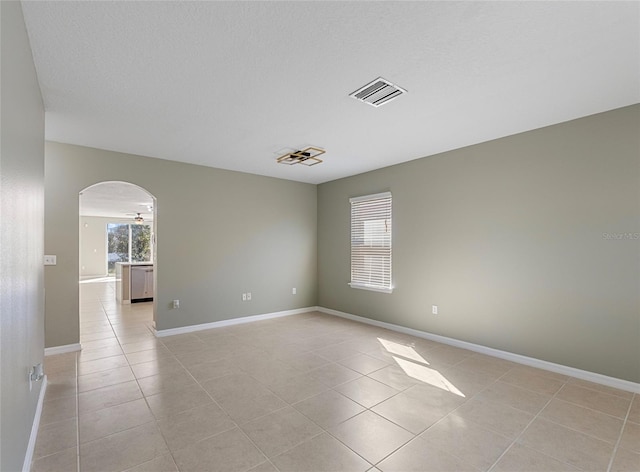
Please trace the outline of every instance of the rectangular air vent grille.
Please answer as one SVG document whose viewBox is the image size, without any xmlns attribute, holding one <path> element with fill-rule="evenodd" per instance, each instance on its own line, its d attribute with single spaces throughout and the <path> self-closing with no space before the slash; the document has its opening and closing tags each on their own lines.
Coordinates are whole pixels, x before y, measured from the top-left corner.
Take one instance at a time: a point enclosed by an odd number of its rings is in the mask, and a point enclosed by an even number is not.
<svg viewBox="0 0 640 472">
<path fill-rule="evenodd" d="M 401 88 L 382 78 L 379 78 L 348 95 L 358 100 L 373 106 L 378 107 L 394 99 L 407 92 L 406 90 Z"/>
</svg>

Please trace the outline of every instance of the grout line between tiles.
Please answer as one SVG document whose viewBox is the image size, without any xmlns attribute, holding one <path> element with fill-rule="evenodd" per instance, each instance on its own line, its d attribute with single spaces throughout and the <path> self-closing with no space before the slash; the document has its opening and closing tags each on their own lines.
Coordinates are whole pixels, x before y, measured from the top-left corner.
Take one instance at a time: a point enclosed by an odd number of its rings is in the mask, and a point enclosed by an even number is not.
<svg viewBox="0 0 640 472">
<path fill-rule="evenodd" d="M 632 397 L 625 416 L 622 427 L 619 434 L 618 438 L 616 442 L 607 468 L 607 472 L 611 472 L 612 467 L 621 441 L 628 422 L 629 422 L 629 418 L 632 406 L 635 398 L 638 394 L 634 394 L 634 396 Z"/>
</svg>

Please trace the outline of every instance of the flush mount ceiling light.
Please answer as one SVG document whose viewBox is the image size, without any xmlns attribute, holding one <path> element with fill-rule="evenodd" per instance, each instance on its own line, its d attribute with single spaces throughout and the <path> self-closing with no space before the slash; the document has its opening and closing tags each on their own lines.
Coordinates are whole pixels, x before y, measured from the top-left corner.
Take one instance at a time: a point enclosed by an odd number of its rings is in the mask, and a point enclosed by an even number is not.
<svg viewBox="0 0 640 472">
<path fill-rule="evenodd" d="M 325 153 L 326 151 L 322 149 L 314 147 L 308 147 L 301 150 L 297 150 L 292 152 L 289 152 L 277 158 L 277 162 L 281 164 L 290 165 L 301 164 L 307 166 L 311 166 L 324 162 L 316 156 L 318 156 Z"/>
<path fill-rule="evenodd" d="M 387 103 L 403 94 L 407 93 L 408 91 L 380 77 L 353 92 L 349 96 L 357 100 L 368 104 L 372 106 L 377 107 Z"/>
</svg>

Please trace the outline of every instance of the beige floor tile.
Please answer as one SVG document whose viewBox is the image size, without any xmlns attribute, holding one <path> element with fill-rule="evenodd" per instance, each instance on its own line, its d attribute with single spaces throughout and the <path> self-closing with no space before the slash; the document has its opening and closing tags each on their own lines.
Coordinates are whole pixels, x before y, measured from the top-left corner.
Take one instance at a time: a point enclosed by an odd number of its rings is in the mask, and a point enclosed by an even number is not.
<svg viewBox="0 0 640 472">
<path fill-rule="evenodd" d="M 143 398 L 129 402 L 103 409 L 85 413 L 80 417 L 79 426 L 79 438 L 81 444 L 99 439 L 115 433 L 153 421 L 155 420 Z"/>
<path fill-rule="evenodd" d="M 89 361 L 83 361 L 78 364 L 78 374 L 80 376 L 94 373 L 129 366 L 128 361 L 124 355 L 118 355 Z"/>
<path fill-rule="evenodd" d="M 276 354 L 277 358 L 286 363 L 301 373 L 306 372 L 321 367 L 330 363 L 331 361 L 312 352 L 304 352 L 290 356 L 285 356 L 281 354 Z"/>
<path fill-rule="evenodd" d="M 217 402 L 233 420 L 240 424 L 242 424 L 275 411 L 280 410 L 288 405 L 269 391 L 268 393 L 254 394 L 257 392 L 249 392 L 242 396 L 228 396 L 216 400 Z"/>
<path fill-rule="evenodd" d="M 571 385 L 579 386 L 585 388 L 593 390 L 611 395 L 618 396 L 630 400 L 633 398 L 634 394 L 628 391 L 622 390 L 592 382 L 571 377 L 567 382 Z"/>
<path fill-rule="evenodd" d="M 360 374 L 352 370 L 337 364 L 329 364 L 309 372 L 312 373 L 311 374 L 329 388 L 345 383 L 360 377 Z"/>
<path fill-rule="evenodd" d="M 557 399 L 553 399 L 549 404 L 540 414 L 541 417 L 546 419 L 605 441 L 615 444 L 619 437 L 623 424 L 623 419 L 613 417 L 600 412 L 582 407 L 572 403 Z"/>
<path fill-rule="evenodd" d="M 527 429 L 519 439 L 518 442 L 564 462 L 585 470 L 606 470 L 613 451 L 613 445 L 538 417 Z"/>
<path fill-rule="evenodd" d="M 78 406 L 80 415 L 87 412 L 109 407 L 138 399 L 143 397 L 142 393 L 136 381 L 130 381 L 81 393 L 78 396 Z"/>
<path fill-rule="evenodd" d="M 78 356 L 79 358 L 79 362 L 85 362 L 109 357 L 113 356 L 122 355 L 123 351 L 119 345 L 112 346 L 95 349 L 87 349 L 83 347 Z"/>
<path fill-rule="evenodd" d="M 371 463 L 375 464 L 412 439 L 414 435 L 401 427 L 370 411 L 366 411 L 330 429 L 329 432 L 335 437 Z"/>
<path fill-rule="evenodd" d="M 182 374 L 186 372 L 185 368 L 173 357 L 167 357 L 163 358 L 159 358 L 148 362 L 130 365 L 136 379 L 160 375 L 165 376 L 170 376 L 173 374 Z"/>
<path fill-rule="evenodd" d="M 640 453 L 640 424 L 633 423 L 631 422 L 627 422 L 624 427 L 623 433 L 620 442 L 620 446 L 633 452 Z"/>
<path fill-rule="evenodd" d="M 338 424 L 364 411 L 364 408 L 341 394 L 332 390 L 329 390 L 309 398 L 293 405 L 295 408 L 323 428 L 327 428 Z"/>
<path fill-rule="evenodd" d="M 625 418 L 631 400 L 617 396 L 611 395 L 594 390 L 581 387 L 574 384 L 567 384 L 557 393 L 557 398 L 564 400 L 614 416 L 621 418 Z"/>
<path fill-rule="evenodd" d="M 318 355 L 327 359 L 334 362 L 351 357 L 352 357 L 357 355 L 361 353 L 347 344 L 342 343 L 336 344 L 312 351 L 312 353 Z"/>
<path fill-rule="evenodd" d="M 161 352 L 167 352 L 169 351 L 162 342 L 155 339 L 145 339 L 138 342 L 130 343 L 126 343 L 122 345 L 122 349 L 125 354 L 132 354 L 136 352 L 151 350 L 155 350 Z"/>
<path fill-rule="evenodd" d="M 517 365 L 512 362 L 494 357 L 476 353 L 471 356 L 464 359 L 460 363 L 455 364 L 456 368 L 467 370 L 473 372 L 481 372 L 495 376 L 497 378 L 508 372 Z"/>
<path fill-rule="evenodd" d="M 84 342 L 82 344 L 82 349 L 95 350 L 105 348 L 120 347 L 120 344 L 116 338 L 112 338 L 108 339 L 100 340 Z"/>
<path fill-rule="evenodd" d="M 157 419 L 177 414 L 212 402 L 211 398 L 203 388 L 197 384 L 178 390 L 171 390 L 146 397 L 147 402 L 152 412 Z"/>
<path fill-rule="evenodd" d="M 495 472 L 578 472 L 580 469 L 559 461 L 542 453 L 521 445 L 515 443 L 490 471 Z"/>
<path fill-rule="evenodd" d="M 170 453 L 156 457 L 156 458 L 127 470 L 126 472 L 178 472 L 178 469 Z"/>
<path fill-rule="evenodd" d="M 421 385 L 417 385 L 373 407 L 373 411 L 417 435 L 458 407 L 464 402 L 464 398 L 458 396 L 434 387 Z"/>
<path fill-rule="evenodd" d="M 375 371 L 367 376 L 398 390 L 402 391 L 408 388 L 421 383 L 420 381 L 410 376 L 396 364 L 394 364 Z"/>
<path fill-rule="evenodd" d="M 640 424 L 640 394 L 635 394 L 634 397 L 629 413 L 628 420 L 634 422 L 638 424 Z"/>
<path fill-rule="evenodd" d="M 389 365 L 389 361 L 382 360 L 365 354 L 359 354 L 354 356 L 341 359 L 338 362 L 342 365 L 363 375 L 366 375 Z"/>
<path fill-rule="evenodd" d="M 174 453 L 174 458 L 180 472 L 214 472 L 223 471 L 227 472 L 244 471 L 264 462 L 266 458 L 238 428 L 224 432 L 191 445 Z"/>
<path fill-rule="evenodd" d="M 457 364 L 474 355 L 474 352 L 450 346 L 440 345 L 440 346 L 426 351 L 421 354 L 426 361 L 435 368 L 442 366 L 453 365 Z"/>
<path fill-rule="evenodd" d="M 158 425 L 171 451 L 174 452 L 197 442 L 225 431 L 235 428 L 236 424 L 226 415 L 222 409 L 213 403 L 209 403 L 174 415 L 169 416 L 158 421 Z"/>
<path fill-rule="evenodd" d="M 377 465 L 378 469 L 384 472 L 466 472 L 479 472 L 476 468 L 466 463 L 460 459 L 445 452 L 430 444 L 418 437 L 397 451 L 392 454 Z"/>
<path fill-rule="evenodd" d="M 75 396 L 67 396 L 58 399 L 48 400 L 44 402 L 40 420 L 40 425 L 44 425 L 68 419 L 75 418 L 77 415 L 77 401 Z"/>
<path fill-rule="evenodd" d="M 363 472 L 368 470 L 371 466 L 370 464 L 340 442 L 327 434 L 323 433 L 272 459 L 273 464 L 282 472 L 307 472 L 334 471 Z"/>
<path fill-rule="evenodd" d="M 293 404 L 328 390 L 328 387 L 311 373 L 306 373 L 286 379 L 280 382 L 269 385 L 269 389 L 281 399 L 290 404 Z"/>
<path fill-rule="evenodd" d="M 84 472 L 103 472 L 117 470 L 124 470 L 149 461 L 157 457 L 169 453 L 168 449 L 155 423 L 148 423 L 143 425 L 90 442 L 80 445 L 80 469 Z"/>
<path fill-rule="evenodd" d="M 193 365 L 188 368 L 188 370 L 195 379 L 199 382 L 203 382 L 212 379 L 214 379 L 238 372 L 238 369 L 227 359 L 220 359 L 220 360 L 205 362 Z"/>
<path fill-rule="evenodd" d="M 272 462 L 265 462 L 261 464 L 250 469 L 249 470 L 248 472 L 278 472 L 278 470 L 270 463 Z"/>
<path fill-rule="evenodd" d="M 456 415 L 468 420 L 472 421 L 484 427 L 492 430 L 504 436 L 514 439 L 520 434 L 533 419 L 534 415 L 525 412 L 502 404 L 476 398 L 473 398 L 455 410 Z"/>
<path fill-rule="evenodd" d="M 524 369 L 514 368 L 500 378 L 501 381 L 542 394 L 549 395 L 553 395 L 558 392 L 565 382 L 561 380 L 547 376 L 539 375 L 530 372 Z"/>
<path fill-rule="evenodd" d="M 538 414 L 551 398 L 551 396 L 535 392 L 512 385 L 501 381 L 497 381 L 478 394 L 478 398 L 484 399 L 504 404 L 512 407 L 533 414 Z"/>
<path fill-rule="evenodd" d="M 78 376 L 78 391 L 81 393 L 96 389 L 129 381 L 134 380 L 135 378 L 129 366 L 124 367 Z"/>
<path fill-rule="evenodd" d="M 43 364 L 44 370 L 46 374 L 57 374 L 63 372 L 75 372 L 77 359 L 77 355 L 76 351 L 71 353 L 67 353 L 49 356 L 45 356 Z"/>
<path fill-rule="evenodd" d="M 34 453 L 34 458 L 38 458 L 56 453 L 77 446 L 77 420 L 74 418 L 45 425 L 39 428 Z"/>
<path fill-rule="evenodd" d="M 131 352 L 125 354 L 129 363 L 132 365 L 149 362 L 154 360 L 170 358 L 175 360 L 175 356 L 167 349 L 163 347 L 155 347 L 157 348 L 148 349 L 139 351 Z"/>
<path fill-rule="evenodd" d="M 423 433 L 420 437 L 441 450 L 449 453 L 476 467 L 481 470 L 487 470 L 508 448 L 512 440 L 483 428 L 472 422 L 464 419 L 454 413 L 443 419 Z"/>
<path fill-rule="evenodd" d="M 202 385 L 214 398 L 218 399 L 243 396 L 250 394 L 255 395 L 260 395 L 268 393 L 268 389 L 255 379 L 243 372 L 238 372 L 219 377 L 219 378 L 203 382 Z"/>
<path fill-rule="evenodd" d="M 452 366 L 435 371 L 442 376 L 436 383 L 442 387 L 446 387 L 453 391 L 458 391 L 466 398 L 472 397 L 496 381 L 496 375 L 484 372 L 474 372 L 457 368 L 457 366 Z"/>
<path fill-rule="evenodd" d="M 241 428 L 249 437 L 253 442 L 267 457 L 271 458 L 323 432 L 318 426 L 290 406 L 272 413 L 244 424 Z"/>
<path fill-rule="evenodd" d="M 77 393 L 77 380 L 75 373 L 71 376 L 65 376 L 61 377 L 55 374 L 47 375 L 47 387 L 45 395 L 45 401 L 71 396 L 75 397 Z"/>
<path fill-rule="evenodd" d="M 48 456 L 37 459 L 32 462 L 31 472 L 76 472 L 77 470 L 78 457 L 77 446 L 72 447 Z"/>
<path fill-rule="evenodd" d="M 175 371 L 151 376 L 138 379 L 138 383 L 144 395 L 147 396 L 154 395 L 161 392 L 166 392 L 184 389 L 185 388 L 198 385 L 194 378 L 184 369 L 178 369 Z"/>
<path fill-rule="evenodd" d="M 386 400 L 399 393 L 399 391 L 388 386 L 369 377 L 362 377 L 353 381 L 338 386 L 334 388 L 337 391 L 360 404 L 366 408 L 370 408 L 377 404 Z"/>
<path fill-rule="evenodd" d="M 115 335 L 112 330 L 107 331 L 103 331 L 90 333 L 80 334 L 80 342 L 82 343 L 92 341 L 108 339 L 116 339 Z"/>
<path fill-rule="evenodd" d="M 636 472 L 640 471 L 640 454 L 628 450 L 623 448 L 618 448 L 610 470 L 610 472 Z"/>
</svg>

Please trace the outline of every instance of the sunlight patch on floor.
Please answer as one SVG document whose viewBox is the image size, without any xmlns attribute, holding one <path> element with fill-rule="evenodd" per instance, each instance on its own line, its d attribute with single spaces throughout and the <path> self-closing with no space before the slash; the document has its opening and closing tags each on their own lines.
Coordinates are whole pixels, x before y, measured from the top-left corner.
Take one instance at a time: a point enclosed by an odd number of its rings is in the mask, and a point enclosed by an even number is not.
<svg viewBox="0 0 640 472">
<path fill-rule="evenodd" d="M 438 371 L 432 368 L 427 367 L 430 363 L 410 346 L 403 345 L 398 343 L 380 338 L 377 339 L 387 351 L 391 353 L 393 358 L 399 366 L 408 376 L 425 383 L 462 397 L 466 396 L 443 375 Z"/>
</svg>

